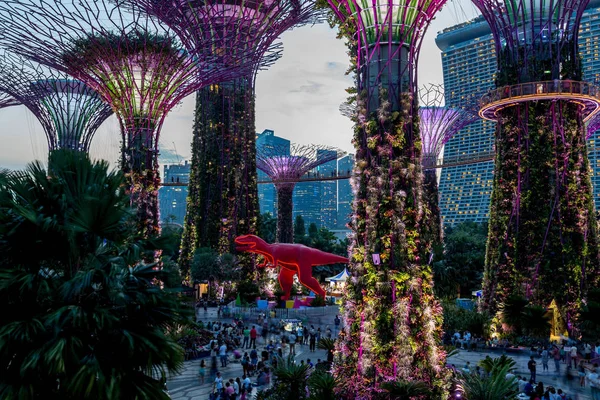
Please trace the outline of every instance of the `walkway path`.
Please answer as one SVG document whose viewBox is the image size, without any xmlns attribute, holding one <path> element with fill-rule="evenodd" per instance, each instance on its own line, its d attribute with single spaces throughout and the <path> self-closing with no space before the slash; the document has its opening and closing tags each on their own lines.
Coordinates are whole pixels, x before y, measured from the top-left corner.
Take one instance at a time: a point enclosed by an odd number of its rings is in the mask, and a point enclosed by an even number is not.
<svg viewBox="0 0 600 400">
<path fill-rule="evenodd" d="M 200 359 L 184 362 L 184 369 L 181 374 L 170 378 L 167 383 L 170 395 L 173 400 L 208 400 L 212 391 L 214 379 L 210 379 L 210 374 L 208 369 L 204 384 L 200 384 L 197 375 Z M 314 353 L 309 352 L 309 345 L 298 345 L 297 343 L 295 361 L 299 362 L 308 358 L 314 363 L 319 359 L 323 360 L 326 359 L 326 351 L 318 349 Z M 237 361 L 232 361 L 224 368 L 219 369 L 225 382 L 232 378 L 242 377 L 243 371 L 241 364 Z M 232 322 L 232 320 L 227 318 L 217 319 L 217 308 L 209 308 L 206 315 L 202 309 L 197 314 L 199 320 L 206 322 L 211 321 L 220 321 L 226 323 Z M 257 350 L 259 354 L 266 345 L 260 336 L 257 340 Z M 250 399 L 254 399 L 259 388 L 254 388 Z M 275 335 L 269 335 L 269 339 L 275 339 Z M 254 383 L 256 376 L 251 378 Z M 253 321 L 247 324 L 252 325 Z M 283 356 L 288 356 L 285 352 Z M 209 363 L 209 359 L 205 359 Z"/>
<path fill-rule="evenodd" d="M 541 359 L 536 358 L 537 366 L 537 382 L 543 382 L 544 387 L 551 386 L 561 389 L 568 394 L 575 400 L 591 400 L 590 388 L 580 388 L 578 378 L 573 377 L 570 381 L 566 377 L 566 364 L 561 363 L 561 372 L 558 374 L 554 372 L 554 362 L 550 359 L 549 366 L 549 371 L 542 371 L 542 366 Z M 474 369 L 478 362 L 483 359 L 488 355 L 493 358 L 501 356 L 500 352 L 471 351 L 459 350 L 458 354 L 448 359 L 448 363 L 456 365 L 457 371 L 464 367 L 468 360 Z M 507 354 L 517 362 L 515 375 L 529 377 L 530 375 L 527 366 L 529 359 L 529 354 L 524 353 L 522 354 Z"/>
</svg>

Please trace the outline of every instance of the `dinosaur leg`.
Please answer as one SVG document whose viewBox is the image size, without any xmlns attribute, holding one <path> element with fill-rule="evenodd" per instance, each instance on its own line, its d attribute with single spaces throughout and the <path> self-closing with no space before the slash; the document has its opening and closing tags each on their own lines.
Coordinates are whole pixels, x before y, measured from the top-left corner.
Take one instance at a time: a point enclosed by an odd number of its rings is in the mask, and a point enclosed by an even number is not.
<svg viewBox="0 0 600 400">
<path fill-rule="evenodd" d="M 285 294 L 282 296 L 282 300 L 288 300 L 290 296 L 291 289 L 293 284 L 293 278 L 296 273 L 296 271 L 281 267 L 278 279 L 281 287 Z"/>
<path fill-rule="evenodd" d="M 305 263 L 300 263 L 299 267 L 298 265 L 299 280 L 301 284 L 314 292 L 318 296 L 325 298 L 325 293 L 324 289 L 320 286 L 319 282 L 312 276 L 312 265 Z"/>
</svg>

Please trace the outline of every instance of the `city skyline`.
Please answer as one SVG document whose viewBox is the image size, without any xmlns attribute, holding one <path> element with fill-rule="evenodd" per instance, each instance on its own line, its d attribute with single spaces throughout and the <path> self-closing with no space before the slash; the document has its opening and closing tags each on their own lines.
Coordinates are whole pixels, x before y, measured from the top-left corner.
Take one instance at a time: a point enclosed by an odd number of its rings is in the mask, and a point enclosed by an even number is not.
<svg viewBox="0 0 600 400">
<path fill-rule="evenodd" d="M 282 59 L 268 70 L 259 72 L 256 85 L 256 97 L 257 111 L 256 130 L 273 129 L 284 137 L 303 144 L 317 142 L 327 145 L 334 145 L 346 151 L 352 151 L 352 122 L 339 113 L 339 106 L 347 97 L 345 89 L 353 85 L 352 77 L 344 75 L 349 62 L 344 43 L 335 38 L 337 32 L 323 24 L 291 30 L 281 36 L 284 50 Z M 36 118 L 19 106 L 0 111 L 3 140 L 10 145 L 0 148 L 0 166 L 9 169 L 22 169 L 30 161 L 47 159 L 47 151 L 43 131 Z M 438 31 L 476 16 L 475 11 L 469 2 L 459 1 L 445 7 L 433 23 L 426 36 L 420 64 L 421 83 L 442 82 L 441 56 L 434 39 Z M 175 148 L 181 160 L 190 159 L 194 103 L 194 96 L 189 96 L 167 117 L 160 142 L 161 165 L 177 163 L 174 153 Z M 112 116 L 100 128 L 91 145 L 91 153 L 94 158 L 104 158 L 116 167 L 120 146 L 119 124 Z"/>
</svg>

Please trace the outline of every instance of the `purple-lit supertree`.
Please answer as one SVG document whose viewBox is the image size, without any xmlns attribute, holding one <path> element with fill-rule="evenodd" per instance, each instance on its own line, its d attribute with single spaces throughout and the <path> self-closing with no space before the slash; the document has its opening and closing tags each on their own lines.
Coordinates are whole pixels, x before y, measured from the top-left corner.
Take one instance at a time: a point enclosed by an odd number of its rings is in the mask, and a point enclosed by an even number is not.
<svg viewBox="0 0 600 400">
<path fill-rule="evenodd" d="M 351 256 L 349 270 L 352 276 L 347 286 L 343 304 L 345 323 L 337 343 L 338 357 L 334 364 L 334 372 L 344 384 L 338 396 L 355 399 L 369 399 L 377 396 L 385 382 L 402 380 L 423 381 L 432 388 L 435 398 L 444 398 L 443 368 L 444 354 L 439 347 L 441 328 L 441 308 L 434 297 L 431 267 L 427 264 L 430 245 L 422 235 L 424 219 L 417 86 L 417 63 L 423 36 L 431 22 L 446 0 L 389 0 L 374 2 L 363 0 L 327 0 L 333 12 L 332 21 L 339 26 L 341 36 L 347 39 L 356 74 L 356 98 L 349 102 L 356 104 L 354 145 L 356 149 L 356 164 L 353 181 L 355 194 L 353 209 Z"/>
<path fill-rule="evenodd" d="M 18 105 L 22 104 L 16 99 L 9 94 L 4 92 L 0 91 L 0 109 L 1 109 Z"/>
<path fill-rule="evenodd" d="M 91 141 L 97 129 L 112 113 L 112 109 L 96 92 L 80 81 L 71 79 L 63 73 L 57 72 L 10 53 L 4 52 L 0 55 L 0 91 L 8 94 L 19 103 L 25 105 L 36 117 L 42 126 L 48 141 L 48 148 L 50 152 L 61 149 L 88 152 Z"/>
<path fill-rule="evenodd" d="M 301 177 L 314 168 L 343 156 L 344 152 L 331 147 L 318 145 L 306 145 L 292 144 L 289 148 L 285 146 L 262 146 L 257 150 L 256 161 L 257 168 L 269 176 L 276 188 L 278 201 L 277 242 L 282 243 L 293 243 L 293 202 L 292 197 L 294 189 Z"/>
<path fill-rule="evenodd" d="M 292 27 L 315 21 L 318 14 L 314 6 L 316 0 L 212 0 L 207 2 L 162 0 L 129 0 L 164 21 L 178 33 L 191 51 L 207 39 L 214 40 L 216 49 L 234 56 L 248 67 L 247 71 L 231 81 L 207 87 L 198 91 L 192 147 L 192 159 L 186 217 L 181 249 L 180 265 L 186 269 L 197 247 L 212 247 L 222 253 L 232 252 L 234 248 L 234 238 L 239 235 L 255 233 L 259 209 L 256 179 L 254 84 L 257 71 L 271 65 L 279 56 L 280 50 L 272 44 L 282 33 Z M 209 21 L 210 31 L 196 24 L 198 20 Z M 248 272 L 253 269 L 247 262 L 241 262 Z"/>
<path fill-rule="evenodd" d="M 444 90 L 442 85 L 430 84 L 423 87 L 419 90 L 420 107 L 419 111 L 420 123 L 422 162 L 424 176 L 423 181 L 423 197 L 429 212 L 428 218 L 430 222 L 427 223 L 425 228 L 429 230 L 433 243 L 441 243 L 443 234 L 439 204 L 439 196 L 436 169 L 435 168 L 444 146 L 457 132 L 479 118 L 473 107 L 466 104 L 462 107 L 451 108 L 443 106 L 444 102 Z"/>
<path fill-rule="evenodd" d="M 581 81 L 582 71 L 578 50 L 578 34 L 580 20 L 589 0 L 473 0 L 491 27 L 498 57 L 497 88 L 482 99 L 481 117 L 498 121 L 495 138 L 496 160 L 490 212 L 489 231 L 483 287 L 483 307 L 494 313 L 517 297 L 524 297 L 533 305 L 548 307 L 553 304 L 555 314 L 554 334 L 573 332 L 581 303 L 590 284 L 597 284 L 599 260 L 597 230 L 592 198 L 584 121 L 592 117 L 600 105 L 598 89 L 592 85 Z"/>
<path fill-rule="evenodd" d="M 9 50 L 66 73 L 82 81 L 95 90 L 111 105 L 120 122 L 123 139 L 122 166 L 130 182 L 131 198 L 138 211 L 138 232 L 145 236 L 157 234 L 159 229 L 157 192 L 159 183 L 158 162 L 158 136 L 167 113 L 185 97 L 208 84 L 230 79 L 246 67 L 231 55 L 213 48 L 214 39 L 204 39 L 190 54 L 182 47 L 171 29 L 131 5 L 124 7 L 110 0 L 102 0 L 90 2 L 73 0 L 19 0 L 0 3 L 0 22 L 3 27 L 0 44 Z M 196 21 L 199 26 L 204 22 Z"/>
</svg>

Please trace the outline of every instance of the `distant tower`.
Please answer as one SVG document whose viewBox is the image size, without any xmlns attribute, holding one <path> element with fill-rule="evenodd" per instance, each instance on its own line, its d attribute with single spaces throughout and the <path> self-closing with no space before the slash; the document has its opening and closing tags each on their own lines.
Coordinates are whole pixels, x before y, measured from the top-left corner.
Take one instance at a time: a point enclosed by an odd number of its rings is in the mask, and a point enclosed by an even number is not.
<svg viewBox="0 0 600 400">
<path fill-rule="evenodd" d="M 123 142 L 122 167 L 129 181 L 132 204 L 137 205 L 138 231 L 141 236 L 154 236 L 159 232 L 158 187 L 160 183 L 158 165 L 158 140 L 163 122 L 169 111 L 188 95 L 209 84 L 236 77 L 245 66 L 228 54 L 213 50 L 214 39 L 210 37 L 202 40 L 194 49 L 193 54 L 187 53 L 169 28 L 135 7 L 126 8 L 109 0 L 101 0 L 90 2 L 74 0 L 48 0 L 42 8 L 36 0 L 20 0 L 0 3 L 0 23 L 3 28 L 0 44 L 9 50 L 71 75 L 92 87 L 111 105 L 120 122 Z M 195 21 L 196 25 L 203 26 L 201 21 Z"/>
<path fill-rule="evenodd" d="M 295 185 L 304 174 L 320 165 L 338 158 L 344 154 L 342 151 L 324 146 L 312 145 L 302 145 L 292 144 L 288 155 L 279 155 L 282 151 L 274 147 L 263 147 L 257 150 L 257 167 L 271 178 L 277 190 L 278 201 L 277 236 L 277 241 L 281 243 L 293 243 L 293 202 L 292 197 Z M 321 150 L 328 150 L 324 154 Z"/>
<path fill-rule="evenodd" d="M 597 227 L 592 198 L 584 121 L 592 117 L 600 105 L 598 88 L 582 81 L 582 72 L 578 50 L 579 23 L 588 0 L 519 0 L 513 1 L 473 0 L 491 27 L 498 57 L 497 89 L 483 98 L 480 114 L 484 118 L 498 121 L 495 140 L 496 159 L 483 290 L 483 306 L 494 314 L 508 297 L 514 295 L 526 297 L 531 303 L 547 307 L 555 303 L 556 320 L 564 320 L 564 326 L 554 326 L 554 335 L 560 335 L 575 330 L 580 306 L 588 288 L 599 284 L 599 261 Z"/>
<path fill-rule="evenodd" d="M 434 298 L 431 268 L 427 263 L 430 246 L 423 234 L 424 213 L 417 90 L 417 65 L 422 39 L 431 22 L 446 0 L 388 0 L 373 2 L 362 0 L 328 0 L 343 37 L 347 40 L 357 80 L 356 105 L 354 142 L 356 150 L 356 164 L 353 182 L 356 195 L 353 212 L 350 274 L 343 305 L 346 322 L 337 344 L 340 356 L 332 369 L 342 384 L 338 394 L 340 398 L 369 399 L 376 397 L 382 383 L 399 380 L 422 380 L 433 389 L 435 398 L 444 398 L 442 372 L 445 358 L 439 348 L 441 331 L 440 308 Z"/>
<path fill-rule="evenodd" d="M 433 242 L 441 243 L 443 235 L 439 205 L 439 196 L 437 176 L 435 167 L 440 156 L 444 145 L 460 130 L 471 123 L 479 119 L 474 107 L 465 105 L 465 109 L 444 107 L 444 90 L 442 85 L 432 84 L 422 87 L 419 92 L 420 106 L 419 110 L 420 122 L 420 132 L 422 140 L 422 162 L 424 173 L 423 191 L 425 204 L 428 208 L 430 221 L 427 225 Z"/>
<path fill-rule="evenodd" d="M 112 113 L 112 109 L 96 92 L 80 81 L 68 78 L 65 74 L 54 71 L 17 56 L 6 53 L 0 54 L 0 91 L 9 95 L 13 102 L 25 105 L 36 117 L 42 126 L 48 141 L 48 148 L 50 152 L 60 149 L 88 152 L 91 141 L 98 128 Z"/>
</svg>

